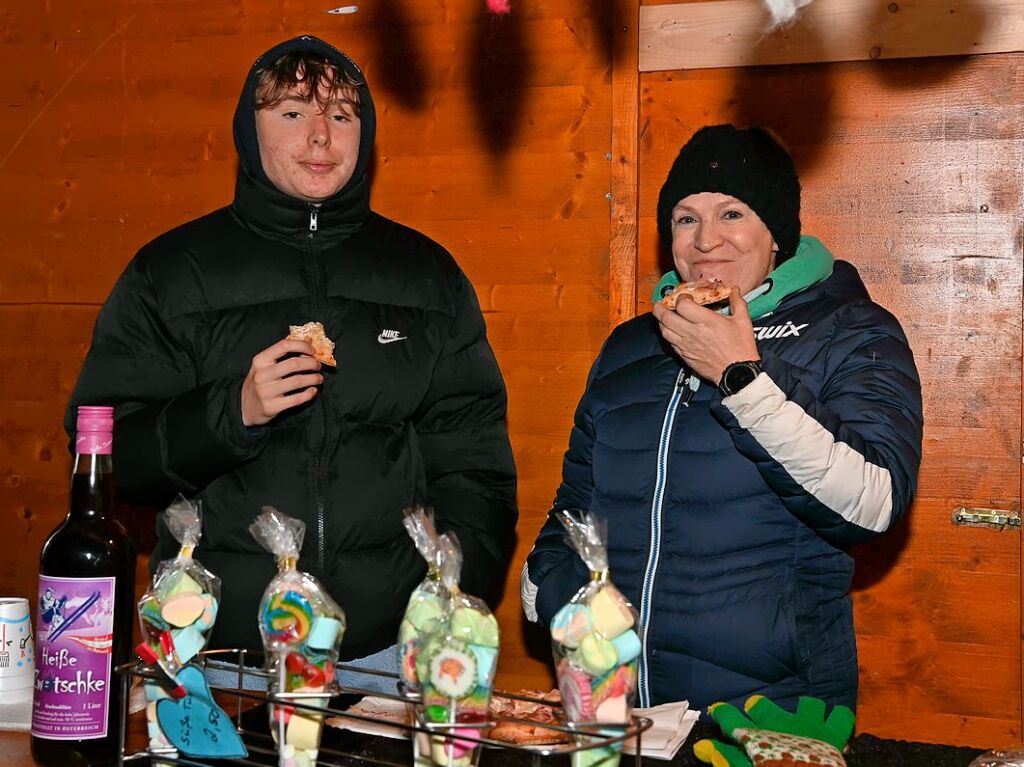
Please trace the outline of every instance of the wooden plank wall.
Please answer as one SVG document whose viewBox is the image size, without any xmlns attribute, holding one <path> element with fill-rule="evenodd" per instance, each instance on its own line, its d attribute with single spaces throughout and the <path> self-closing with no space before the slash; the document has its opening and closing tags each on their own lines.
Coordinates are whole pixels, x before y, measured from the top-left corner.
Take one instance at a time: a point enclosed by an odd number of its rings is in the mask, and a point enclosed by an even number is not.
<svg viewBox="0 0 1024 767">
<path fill-rule="evenodd" d="M 640 76 L 639 220 L 630 220 L 632 141 L 628 134 L 629 72 L 610 73 L 614 39 L 609 5 L 595 0 L 515 0 L 511 19 L 487 17 L 482 0 L 382 2 L 349 16 L 325 15 L 330 3 L 180 0 L 174 3 L 104 0 L 86 5 L 0 1 L 4 14 L 0 43 L 0 216 L 0 506 L 4 509 L 6 552 L 0 559 L 0 593 L 31 594 L 40 543 L 64 512 L 69 462 L 60 421 L 100 304 L 133 251 L 157 233 L 230 200 L 235 163 L 229 123 L 244 71 L 255 55 L 281 38 L 308 31 L 333 41 L 363 63 L 379 104 L 375 204 L 381 212 L 421 229 L 450 247 L 476 285 L 511 396 L 510 427 L 520 473 L 520 541 L 499 614 L 505 637 L 499 685 L 548 686 L 546 637 L 523 630 L 518 601 L 518 570 L 553 495 L 573 409 L 609 321 L 632 310 L 616 277 L 614 307 L 608 303 L 609 191 L 617 213 L 611 232 L 619 271 L 639 235 L 636 302 L 644 312 L 659 265 L 653 212 L 656 191 L 680 143 L 702 124 L 732 119 L 772 125 L 791 144 L 806 182 L 804 225 L 860 267 L 873 293 L 904 320 L 925 378 L 928 428 L 920 497 L 905 531 L 862 555 L 856 600 L 862 662 L 861 729 L 885 735 L 990 745 L 1020 738 L 1020 711 L 1004 703 L 1020 697 L 1018 538 L 949 527 L 951 503 L 1019 508 L 1022 213 L 1024 60 L 1019 56 L 650 74 Z M 139 511 L 128 518 L 141 542 L 147 539 L 152 515 Z"/>
<path fill-rule="evenodd" d="M 545 663 L 529 656 L 520 617 L 517 574 L 555 491 L 572 415 L 590 364 L 606 334 L 611 111 L 609 15 L 606 4 L 593 0 L 513 0 L 513 15 L 490 17 L 482 0 L 367 2 L 356 15 L 328 16 L 329 1 L 183 0 L 172 3 L 102 0 L 86 4 L 2 1 L 0 108 L 0 346 L 0 506 L 4 511 L 5 554 L 0 557 L 0 594 L 32 594 L 40 544 L 65 512 L 69 461 L 61 425 L 62 411 L 89 342 L 94 316 L 118 274 L 139 246 L 170 227 L 230 201 L 236 166 L 229 121 L 245 71 L 257 54 L 288 36 L 310 31 L 336 44 L 363 64 L 377 100 L 379 125 L 374 203 L 377 209 L 438 239 L 455 254 L 477 289 L 511 397 L 510 428 L 520 474 L 520 541 L 499 615 L 505 639 L 499 685 L 550 685 Z M 153 517 L 139 510 L 130 520 L 140 541 L 147 540 Z M 536 637 L 534 657 L 548 657 L 547 639 Z"/>
<path fill-rule="evenodd" d="M 873 296 L 900 317 L 914 350 L 924 383 L 926 434 L 919 494 L 908 523 L 877 545 L 860 549 L 854 593 L 861 671 L 858 729 L 889 737 L 989 746 L 1020 741 L 1020 536 L 952 527 L 949 515 L 958 504 L 1020 509 L 1021 306 L 1024 158 L 1024 55 L 1003 55 L 846 64 L 676 71 L 641 74 L 638 311 L 649 310 L 651 289 L 670 262 L 658 249 L 655 216 L 657 193 L 681 144 L 701 125 L 730 121 L 773 127 L 794 152 L 803 179 L 803 227 L 859 268 Z"/>
<path fill-rule="evenodd" d="M 702 68 L 905 58 L 1024 51 L 1024 2 L 1020 0 L 901 0 L 887 3 L 876 0 L 818 0 L 801 10 L 796 21 L 766 34 L 765 29 L 771 17 L 763 0 L 718 0 L 697 3 L 687 0 L 680 2 L 645 4 L 641 10 L 639 66 L 642 72 Z"/>
</svg>

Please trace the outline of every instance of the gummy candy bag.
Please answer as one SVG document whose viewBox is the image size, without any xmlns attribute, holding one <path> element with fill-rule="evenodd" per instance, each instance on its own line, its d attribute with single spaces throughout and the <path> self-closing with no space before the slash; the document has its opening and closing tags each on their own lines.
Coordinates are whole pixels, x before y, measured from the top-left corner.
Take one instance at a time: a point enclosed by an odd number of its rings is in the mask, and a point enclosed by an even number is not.
<svg viewBox="0 0 1024 767">
<path fill-rule="evenodd" d="M 417 549 L 428 563 L 428 569 L 426 577 L 410 596 L 399 632 L 397 646 L 399 669 L 402 680 L 411 690 L 419 689 L 419 679 L 416 666 L 416 660 L 426 635 L 438 630 L 448 593 L 441 580 L 442 541 L 434 525 L 431 513 L 419 507 L 404 510 L 403 522 Z"/>
<path fill-rule="evenodd" d="M 184 665 L 190 663 L 206 645 L 216 618 L 220 597 L 220 579 L 191 557 L 202 535 L 199 508 L 180 495 L 163 513 L 163 520 L 173 536 L 181 545 L 178 555 L 159 564 L 148 588 L 137 604 L 143 641 L 136 649 L 138 656 L 161 678 L 161 682 L 145 682 L 144 687 L 147 700 L 147 721 L 151 749 L 166 751 L 173 748 L 161 729 L 157 719 L 156 702 L 169 697 L 182 698 L 187 693 L 176 677 Z"/>
<path fill-rule="evenodd" d="M 272 673 L 271 693 L 292 695 L 296 703 L 313 706 L 325 706 L 329 700 L 339 648 L 346 626 L 343 612 L 317 580 L 307 573 L 296 570 L 305 528 L 305 524 L 268 506 L 261 513 L 249 530 L 260 544 L 276 556 L 278 571 L 265 591 L 259 607 L 259 626 L 266 654 L 266 670 Z M 271 730 L 280 750 L 282 767 L 311 767 L 315 765 L 320 741 L 323 715 L 319 713 L 280 703 L 269 705 Z"/>
<path fill-rule="evenodd" d="M 628 724 L 637 687 L 638 658 L 641 652 L 641 641 L 635 629 L 639 619 L 634 608 L 609 579 L 605 522 L 591 515 L 583 514 L 580 522 L 564 510 L 557 513 L 559 520 L 566 529 L 571 543 L 591 571 L 591 579 L 553 618 L 551 624 L 552 645 L 558 683 L 566 716 L 575 724 L 601 722 L 620 725 Z M 599 764 L 603 767 L 616 767 L 620 759 L 621 743 L 610 746 L 598 746 L 572 753 L 573 767 L 586 767 Z M 600 731 L 610 735 L 620 735 L 623 729 L 610 728 Z M 592 742 L 586 735 L 578 735 L 577 744 Z"/>
<path fill-rule="evenodd" d="M 418 716 L 426 723 L 450 725 L 445 734 L 478 738 L 487 722 L 499 647 L 499 633 L 497 621 L 483 601 L 460 591 L 458 585 L 462 564 L 462 552 L 453 533 L 441 535 L 441 582 L 445 590 L 442 613 L 435 630 L 427 634 L 417 657 L 417 672 L 422 691 L 422 700 Z M 433 735 L 431 739 L 431 760 L 442 767 L 467 767 L 477 761 L 481 749 L 476 741 Z"/>
</svg>

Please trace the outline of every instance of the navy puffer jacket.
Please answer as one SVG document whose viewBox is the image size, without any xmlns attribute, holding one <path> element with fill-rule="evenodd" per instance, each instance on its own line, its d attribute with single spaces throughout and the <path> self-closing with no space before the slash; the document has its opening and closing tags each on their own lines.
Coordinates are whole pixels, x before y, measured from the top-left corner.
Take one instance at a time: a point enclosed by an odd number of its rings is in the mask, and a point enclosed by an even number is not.
<svg viewBox="0 0 1024 767">
<path fill-rule="evenodd" d="M 616 328 L 595 363 L 576 416 L 554 509 L 588 509 L 607 520 L 611 577 L 639 611 L 644 652 L 641 656 L 639 706 L 685 699 L 698 709 L 720 700 L 739 703 L 755 692 L 790 706 L 803 694 L 854 707 L 857 688 L 857 652 L 849 591 L 854 565 L 847 548 L 888 531 L 906 511 L 915 491 L 922 432 L 920 384 L 910 348 L 896 319 L 870 299 L 854 267 L 837 261 L 831 277 L 784 298 L 774 311 L 753 321 L 765 372 L 739 393 L 724 399 L 713 384 L 695 381 L 662 340 L 653 314 L 645 314 Z M 588 578 L 582 560 L 568 548 L 560 525 L 549 516 L 523 571 L 523 597 L 526 615 L 545 624 Z"/>
</svg>

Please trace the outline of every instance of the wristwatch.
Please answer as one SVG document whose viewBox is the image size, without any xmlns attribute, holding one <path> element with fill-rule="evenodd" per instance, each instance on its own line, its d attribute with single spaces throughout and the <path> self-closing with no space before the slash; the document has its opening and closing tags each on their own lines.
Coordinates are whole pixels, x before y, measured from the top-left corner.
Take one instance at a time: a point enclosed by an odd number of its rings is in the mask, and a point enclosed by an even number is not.
<svg viewBox="0 0 1024 767">
<path fill-rule="evenodd" d="M 719 383 L 718 388 L 724 398 L 737 393 L 754 381 L 763 370 L 759 361 L 752 360 L 735 362 L 727 366 Z"/>
</svg>

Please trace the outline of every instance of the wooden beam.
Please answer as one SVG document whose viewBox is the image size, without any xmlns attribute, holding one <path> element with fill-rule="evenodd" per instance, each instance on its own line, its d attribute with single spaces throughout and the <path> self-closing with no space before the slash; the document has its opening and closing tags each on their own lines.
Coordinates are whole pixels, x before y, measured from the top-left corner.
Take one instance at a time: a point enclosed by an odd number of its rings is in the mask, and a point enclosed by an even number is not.
<svg viewBox="0 0 1024 767">
<path fill-rule="evenodd" d="M 815 0 L 803 9 L 794 23 L 765 35 L 769 16 L 762 0 L 717 0 L 646 6 L 640 9 L 639 70 L 650 71 L 924 57 L 1024 51 L 1024 0 Z"/>
<path fill-rule="evenodd" d="M 639 89 L 638 54 L 639 0 L 617 0 L 613 5 L 612 21 L 613 26 L 612 87 L 611 180 L 609 259 L 609 324 L 613 327 L 635 316 L 637 308 L 636 291 L 638 192 L 638 119 Z"/>
<path fill-rule="evenodd" d="M 1021 408 L 1020 415 L 1021 441 L 1016 445 L 1020 446 L 1021 462 L 1021 473 L 1017 487 L 1017 498 L 1024 507 L 1024 369 L 1024 333 L 1022 333 L 1022 340 L 1021 361 L 1016 370 L 1016 379 L 1015 383 L 1020 393 Z M 1021 644 L 1018 658 L 1024 658 L 1024 536 L 1022 536 L 1017 548 L 1018 580 L 1019 596 L 1017 606 L 1017 624 L 1018 634 L 1021 638 Z M 1020 672 L 1019 703 L 1019 732 L 1024 732 L 1024 662 L 1020 662 L 1018 666 Z M 1021 327 L 1024 328 L 1024 296 L 1023 294 L 1020 308 L 1021 314 Z"/>
</svg>

